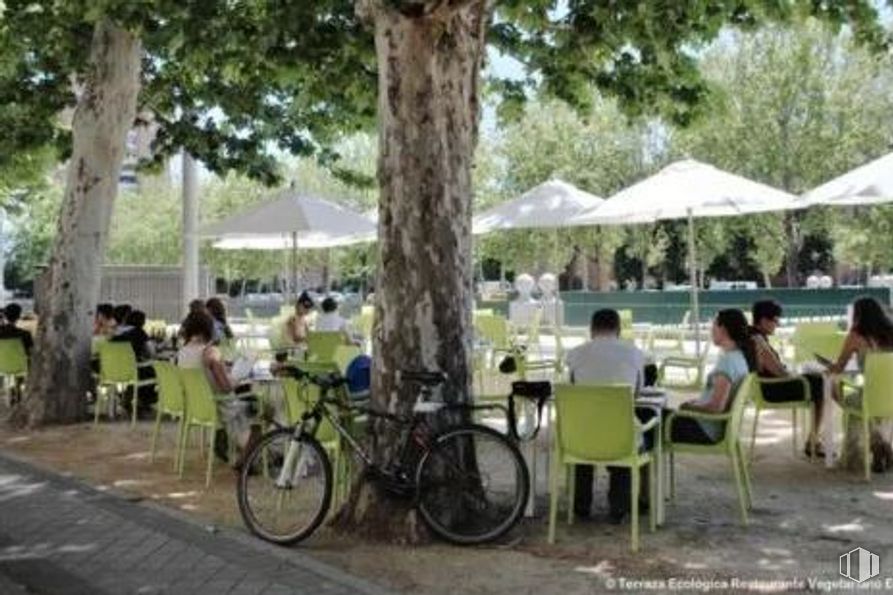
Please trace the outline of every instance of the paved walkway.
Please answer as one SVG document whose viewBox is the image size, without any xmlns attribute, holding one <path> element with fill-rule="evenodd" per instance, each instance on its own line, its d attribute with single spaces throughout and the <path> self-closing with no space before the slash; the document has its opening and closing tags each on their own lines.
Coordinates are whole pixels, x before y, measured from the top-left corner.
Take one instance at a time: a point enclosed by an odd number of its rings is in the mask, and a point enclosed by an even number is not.
<svg viewBox="0 0 893 595">
<path fill-rule="evenodd" d="M 236 531 L 211 529 L 150 504 L 135 502 L 96 490 L 80 482 L 38 469 L 0 452 L 0 590 L 1 594 L 72 595 L 164 594 L 203 595 L 276 595 L 295 594 L 338 595 L 358 593 L 382 595 L 384 590 L 317 561 L 294 549 L 278 548 Z"/>
</svg>

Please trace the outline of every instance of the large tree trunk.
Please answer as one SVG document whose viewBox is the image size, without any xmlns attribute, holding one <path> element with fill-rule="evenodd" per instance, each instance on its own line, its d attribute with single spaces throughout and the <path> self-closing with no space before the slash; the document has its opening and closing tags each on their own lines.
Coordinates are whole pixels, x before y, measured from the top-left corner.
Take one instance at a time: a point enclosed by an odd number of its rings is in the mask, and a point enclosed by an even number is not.
<svg viewBox="0 0 893 595">
<path fill-rule="evenodd" d="M 382 0 L 367 0 L 358 4 L 359 13 L 374 23 L 379 73 L 379 109 L 380 153 L 378 171 L 380 187 L 378 265 L 372 394 L 376 405 L 400 413 L 411 410 L 416 394 L 413 386 L 397 384 L 396 373 L 402 369 L 426 369 L 444 371 L 449 378 L 442 392 L 447 400 L 466 400 L 471 388 L 470 352 L 472 335 L 471 168 L 477 136 L 479 111 L 479 75 L 485 48 L 484 34 L 488 17 L 485 1 L 398 3 Z M 338 520 L 341 525 L 371 536 L 412 542 L 425 536 L 408 502 L 395 500 L 369 484 L 359 483 Z M 392 459 L 398 439 L 393 430 L 385 425 L 373 428 L 372 447 L 377 462 Z"/>
<path fill-rule="evenodd" d="M 85 396 L 90 380 L 91 327 L 94 308 L 99 296 L 101 265 L 124 153 L 126 136 L 135 118 L 141 60 L 141 43 L 134 35 L 105 20 L 95 26 L 87 71 L 80 82 L 82 89 L 72 123 L 73 143 L 59 225 L 46 277 L 45 294 L 42 298 L 36 348 L 29 379 L 28 397 L 13 413 L 13 422 L 22 425 L 75 422 L 84 418 Z"/>
</svg>

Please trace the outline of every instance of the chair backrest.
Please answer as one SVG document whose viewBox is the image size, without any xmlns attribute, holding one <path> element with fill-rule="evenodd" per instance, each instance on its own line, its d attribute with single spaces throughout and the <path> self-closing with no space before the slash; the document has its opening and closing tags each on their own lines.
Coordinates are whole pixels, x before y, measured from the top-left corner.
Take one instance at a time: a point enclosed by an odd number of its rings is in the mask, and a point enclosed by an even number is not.
<svg viewBox="0 0 893 595">
<path fill-rule="evenodd" d="M 190 421 L 203 424 L 210 425 L 218 423 L 218 416 L 212 387 L 203 368 L 178 368 L 185 398 L 186 412 Z"/>
<path fill-rule="evenodd" d="M 352 345 L 343 345 L 343 344 L 336 347 L 333 360 L 339 369 L 340 373 L 344 374 L 348 366 L 353 359 L 362 354 L 362 350 L 358 346 Z"/>
<path fill-rule="evenodd" d="M 634 401 L 632 388 L 628 385 L 579 385 L 559 384 L 554 387 L 557 418 L 556 432 L 560 447 L 564 455 L 586 460 L 615 460 L 631 456 L 637 451 L 637 444 L 634 417 Z"/>
<path fill-rule="evenodd" d="M 345 334 L 339 331 L 324 332 L 318 331 L 309 332 L 307 338 L 308 359 L 312 361 L 319 361 L 330 362 L 335 361 L 335 355 L 337 347 L 345 344 Z"/>
<path fill-rule="evenodd" d="M 878 417 L 893 418 L 893 353 L 887 352 L 885 353 L 871 353 L 866 356 L 864 375 L 863 402 L 869 416 Z"/>
<path fill-rule="evenodd" d="M 291 378 L 283 378 L 282 384 L 286 415 L 290 426 L 299 423 L 302 415 L 319 397 L 319 389 L 314 385 Z M 322 442 L 330 441 L 337 438 L 337 432 L 328 420 L 324 419 L 317 431 L 316 438 Z"/>
<path fill-rule="evenodd" d="M 756 373 L 750 373 L 741 381 L 732 397 L 732 401 L 729 406 L 729 410 L 731 414 L 730 420 L 726 425 L 724 439 L 727 443 L 733 445 L 737 443 L 743 418 L 743 414 L 747 403 L 755 390 L 761 390 Z"/>
<path fill-rule="evenodd" d="M 630 340 L 634 339 L 633 322 L 633 312 L 629 309 L 623 309 L 618 311 L 620 322 L 620 337 L 625 340 Z"/>
<path fill-rule="evenodd" d="M 483 314 L 478 316 L 474 317 L 474 326 L 479 338 L 493 347 L 499 349 L 506 349 L 510 347 L 510 335 L 508 321 L 504 316 L 493 314 L 488 315 Z"/>
<path fill-rule="evenodd" d="M 10 338 L 6 339 L 0 339 L 0 374 L 9 375 L 20 375 L 27 374 L 28 370 L 28 360 L 22 339 L 17 338 Z"/>
<path fill-rule="evenodd" d="M 100 373 L 100 381 L 104 383 L 128 383 L 138 381 L 136 357 L 131 344 L 125 341 L 105 341 L 101 342 L 98 346 Z"/>
<path fill-rule="evenodd" d="M 814 322 L 797 324 L 792 339 L 792 343 L 794 347 L 794 359 L 796 364 L 815 360 L 816 353 L 830 359 L 835 359 L 839 354 L 843 344 L 844 336 L 839 330 L 837 324 L 833 322 Z"/>
<path fill-rule="evenodd" d="M 177 368 L 173 363 L 165 361 L 155 361 L 153 363 L 156 379 L 156 386 L 158 393 L 158 406 L 162 412 L 169 413 L 180 413 L 184 411 L 185 407 L 184 391 Z"/>
</svg>

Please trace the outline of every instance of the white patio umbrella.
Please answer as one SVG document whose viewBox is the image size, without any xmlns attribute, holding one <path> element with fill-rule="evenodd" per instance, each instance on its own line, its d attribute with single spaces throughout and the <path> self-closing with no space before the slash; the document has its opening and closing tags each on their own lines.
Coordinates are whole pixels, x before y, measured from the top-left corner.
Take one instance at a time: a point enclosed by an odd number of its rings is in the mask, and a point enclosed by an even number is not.
<svg viewBox="0 0 893 595">
<path fill-rule="evenodd" d="M 893 202 L 893 152 L 854 169 L 849 172 L 827 182 L 802 195 L 800 202 L 803 207 L 817 205 L 850 206 L 878 204 L 888 202 Z"/>
<path fill-rule="evenodd" d="M 567 219 L 604 202 L 602 198 L 595 196 L 561 180 L 554 179 L 535 186 L 516 198 L 497 205 L 475 216 L 473 222 L 473 233 L 477 235 L 499 230 L 541 228 L 556 228 L 565 226 Z"/>
<path fill-rule="evenodd" d="M 694 160 L 683 160 L 671 164 L 655 174 L 610 197 L 606 202 L 571 219 L 566 225 L 637 224 L 684 218 L 688 220 L 688 242 L 692 311 L 691 316 L 695 329 L 696 349 L 700 354 L 699 312 L 694 227 L 694 218 L 732 216 L 800 208 L 794 195 L 782 191 Z"/>
<path fill-rule="evenodd" d="M 203 228 L 201 236 L 219 238 L 213 247 L 223 249 L 292 250 L 292 263 L 291 278 L 293 291 L 297 292 L 297 250 L 330 248 L 375 240 L 376 226 L 365 217 L 346 208 L 321 198 L 298 193 L 293 188 L 280 193 L 273 199 L 251 207 L 246 210 Z"/>
</svg>

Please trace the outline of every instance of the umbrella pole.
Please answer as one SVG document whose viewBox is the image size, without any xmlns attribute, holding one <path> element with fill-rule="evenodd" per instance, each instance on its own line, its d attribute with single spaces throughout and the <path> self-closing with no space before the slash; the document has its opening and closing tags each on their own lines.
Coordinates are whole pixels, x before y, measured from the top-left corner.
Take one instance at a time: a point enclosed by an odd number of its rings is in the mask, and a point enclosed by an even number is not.
<svg viewBox="0 0 893 595">
<path fill-rule="evenodd" d="M 292 232 L 292 239 L 291 270 L 291 274 L 292 296 L 296 302 L 298 295 L 298 236 L 297 232 Z"/>
<path fill-rule="evenodd" d="M 694 221 L 692 209 L 688 208 L 688 251 L 690 274 L 691 298 L 691 315 L 690 320 L 694 327 L 696 355 L 700 356 L 701 351 L 699 309 L 699 288 L 697 284 L 697 271 L 696 250 Z"/>
</svg>

